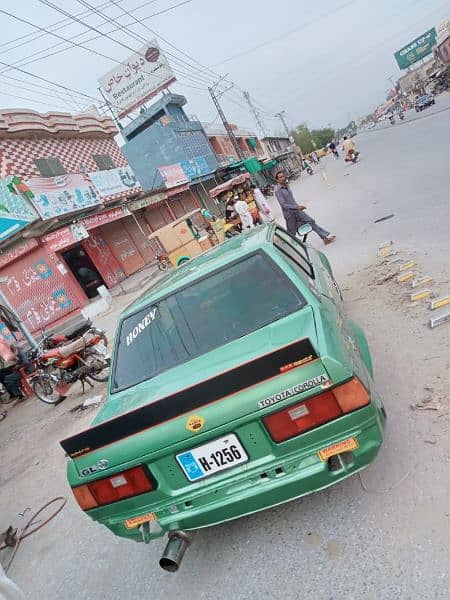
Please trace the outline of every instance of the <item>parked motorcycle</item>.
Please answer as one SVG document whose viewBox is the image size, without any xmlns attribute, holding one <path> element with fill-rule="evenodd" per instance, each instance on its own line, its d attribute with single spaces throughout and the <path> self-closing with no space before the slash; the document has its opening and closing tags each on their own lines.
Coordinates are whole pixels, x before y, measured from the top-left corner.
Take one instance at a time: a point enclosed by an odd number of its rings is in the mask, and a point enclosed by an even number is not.
<svg viewBox="0 0 450 600">
<path fill-rule="evenodd" d="M 84 321 L 73 330 L 60 334 L 47 334 L 44 328 L 42 331 L 42 339 L 41 344 L 43 349 L 52 349 L 58 346 L 66 344 L 74 340 L 89 331 L 91 331 L 94 335 L 98 335 L 102 343 L 107 347 L 108 343 L 108 340 L 105 332 L 97 327 L 93 326 L 91 319 Z"/>
<path fill-rule="evenodd" d="M 159 270 L 163 272 L 168 270 L 170 263 L 169 258 L 167 254 L 157 254 L 156 258 L 158 267 Z"/>
<path fill-rule="evenodd" d="M 93 388 L 91 381 L 106 382 L 109 376 L 110 358 L 106 346 L 102 343 L 100 335 L 87 331 L 81 336 L 67 344 L 41 352 L 35 350 L 35 359 L 37 367 L 37 371 L 31 381 L 31 386 L 36 396 L 45 403 L 56 405 L 64 399 L 72 385 L 78 381 L 82 382 L 83 392 L 86 383 Z"/>
</svg>

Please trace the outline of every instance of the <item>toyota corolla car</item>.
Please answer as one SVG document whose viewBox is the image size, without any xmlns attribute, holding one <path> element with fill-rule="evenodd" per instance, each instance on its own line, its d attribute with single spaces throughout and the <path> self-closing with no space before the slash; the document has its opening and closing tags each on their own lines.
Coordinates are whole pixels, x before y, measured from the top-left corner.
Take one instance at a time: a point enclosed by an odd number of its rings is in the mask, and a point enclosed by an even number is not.
<svg viewBox="0 0 450 600">
<path fill-rule="evenodd" d="M 119 320 L 106 402 L 90 428 L 61 442 L 68 456 L 68 479 L 76 500 L 83 511 L 120 537 L 147 542 L 168 532 L 169 541 L 159 564 L 168 570 L 176 570 L 194 531 L 260 511 L 338 483 L 371 464 L 380 449 L 386 412 L 373 384 L 371 358 L 364 332 L 346 315 L 339 289 L 325 255 L 291 237 L 285 230 L 273 224 L 257 228 L 223 243 L 161 279 L 157 285 L 124 311 Z"/>
</svg>

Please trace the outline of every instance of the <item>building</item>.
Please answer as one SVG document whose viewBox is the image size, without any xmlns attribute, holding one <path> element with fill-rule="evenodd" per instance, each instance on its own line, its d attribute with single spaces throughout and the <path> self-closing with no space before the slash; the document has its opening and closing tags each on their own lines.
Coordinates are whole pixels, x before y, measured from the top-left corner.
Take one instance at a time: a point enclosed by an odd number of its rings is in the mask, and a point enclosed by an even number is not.
<svg viewBox="0 0 450 600">
<path fill-rule="evenodd" d="M 151 193 L 156 189 L 163 188 L 166 198 L 171 200 L 152 210 L 150 218 L 153 226 L 162 226 L 173 220 L 173 215 L 179 217 L 196 207 L 209 204 L 207 190 L 217 185 L 214 176 L 218 166 L 218 162 L 201 123 L 195 119 L 189 119 L 183 108 L 187 101 L 184 96 L 166 92 L 163 97 L 148 108 L 142 109 L 142 113 L 121 131 L 125 141 L 122 150 L 142 185 L 145 193 Z"/>
<path fill-rule="evenodd" d="M 36 331 L 85 306 L 101 284 L 110 288 L 154 260 L 156 250 L 146 236 L 154 230 L 142 213 L 141 186 L 113 137 L 118 134 L 112 120 L 95 114 L 39 113 L 28 110 L 0 110 L 0 277 L 7 279 L 1 288 L 31 330 Z M 162 194 L 144 200 L 144 206 L 165 201 Z M 9 333 L 0 322 L 0 332 L 7 338 Z"/>
<path fill-rule="evenodd" d="M 450 63 L 450 20 L 443 20 L 439 25 L 437 29 L 437 35 L 436 44 L 434 48 L 434 53 L 437 60 L 442 66 L 446 65 Z"/>
<path fill-rule="evenodd" d="M 272 160 L 277 160 L 277 168 L 282 168 L 288 172 L 298 170 L 298 161 L 297 156 L 293 148 L 293 144 L 288 137 L 281 137 L 273 136 L 262 138 L 261 143 L 265 152 L 266 158 Z"/>
<path fill-rule="evenodd" d="M 206 134 L 213 149 L 220 167 L 226 167 L 240 160 L 236 150 L 230 140 L 228 135 L 223 127 L 212 127 L 206 126 L 205 129 Z M 263 146 L 255 133 L 249 130 L 242 129 L 232 124 L 231 127 L 241 150 L 241 154 L 245 159 L 252 158 L 264 158 L 265 154 Z"/>
<path fill-rule="evenodd" d="M 434 58 L 430 59 L 417 67 L 409 69 L 406 74 L 399 78 L 397 84 L 401 93 L 408 95 L 412 98 L 418 94 L 426 93 L 426 85 L 430 78 L 436 71 L 436 62 Z"/>
</svg>

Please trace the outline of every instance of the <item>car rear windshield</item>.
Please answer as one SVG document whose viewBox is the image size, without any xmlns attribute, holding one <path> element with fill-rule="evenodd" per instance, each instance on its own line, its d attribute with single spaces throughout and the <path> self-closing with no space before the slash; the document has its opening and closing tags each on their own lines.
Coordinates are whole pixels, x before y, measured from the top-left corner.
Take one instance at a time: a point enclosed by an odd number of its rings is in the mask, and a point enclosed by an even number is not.
<svg viewBox="0 0 450 600">
<path fill-rule="evenodd" d="M 118 338 L 111 390 L 114 393 L 149 379 L 164 371 L 239 338 L 300 309 L 306 304 L 305 299 L 268 255 L 263 252 L 258 252 L 215 272 L 129 316 L 122 322 Z"/>
</svg>

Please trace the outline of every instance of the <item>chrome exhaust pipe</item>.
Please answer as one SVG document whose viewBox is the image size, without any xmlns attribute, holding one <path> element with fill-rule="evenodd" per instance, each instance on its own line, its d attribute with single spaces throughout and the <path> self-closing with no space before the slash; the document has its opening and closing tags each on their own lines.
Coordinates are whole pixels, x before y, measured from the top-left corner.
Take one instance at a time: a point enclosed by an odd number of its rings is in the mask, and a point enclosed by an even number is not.
<svg viewBox="0 0 450 600">
<path fill-rule="evenodd" d="M 196 532 L 188 532 L 180 530 L 176 530 L 169 532 L 168 537 L 169 538 L 167 544 L 159 562 L 161 568 L 169 572 L 176 572 L 178 569 L 181 563 L 185 553 L 188 547 L 191 543 Z"/>
</svg>

